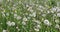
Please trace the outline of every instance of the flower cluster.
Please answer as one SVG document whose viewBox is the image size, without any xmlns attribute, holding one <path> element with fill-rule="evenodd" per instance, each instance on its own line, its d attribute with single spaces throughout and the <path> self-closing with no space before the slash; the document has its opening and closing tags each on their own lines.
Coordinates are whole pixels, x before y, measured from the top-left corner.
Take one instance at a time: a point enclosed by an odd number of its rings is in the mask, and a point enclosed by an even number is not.
<svg viewBox="0 0 60 32">
<path fill-rule="evenodd" d="M 5 0 L 7 1 L 3 0 L 0 0 L 0 31 L 5 32 L 53 32 L 51 31 L 56 32 L 54 31 L 58 32 L 60 31 L 60 9 L 59 4 L 58 6 L 59 2 L 56 0 L 57 1 L 53 0 Z M 58 31 L 58 30 L 59 30 L 59 31 Z"/>
</svg>

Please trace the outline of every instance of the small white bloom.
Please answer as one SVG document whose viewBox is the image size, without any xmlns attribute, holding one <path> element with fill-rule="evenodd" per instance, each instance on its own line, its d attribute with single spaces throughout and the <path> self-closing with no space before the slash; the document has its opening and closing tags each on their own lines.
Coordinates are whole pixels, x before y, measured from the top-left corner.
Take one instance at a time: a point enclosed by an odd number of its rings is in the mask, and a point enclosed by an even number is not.
<svg viewBox="0 0 60 32">
<path fill-rule="evenodd" d="M 7 16 L 9 16 L 9 13 L 6 13 Z"/>
<path fill-rule="evenodd" d="M 28 3 L 27 5 L 26 3 L 26 7 L 29 7 Z"/>
<path fill-rule="evenodd" d="M 59 25 L 57 24 L 56 23 L 55 28 L 59 28 Z"/>
<path fill-rule="evenodd" d="M 51 13 L 54 13 L 54 11 L 51 11 Z"/>
<path fill-rule="evenodd" d="M 26 22 L 23 21 L 22 24 L 25 25 L 26 25 Z"/>
<path fill-rule="evenodd" d="M 57 16 L 60 17 L 60 13 L 57 13 Z"/>
<path fill-rule="evenodd" d="M 17 20 L 20 20 L 22 18 L 19 16 L 17 16 Z"/>
<path fill-rule="evenodd" d="M 7 24 L 9 26 L 14 26 L 15 24 L 15 22 L 8 21 Z"/>
<path fill-rule="evenodd" d="M 39 8 L 45 8 L 43 6 L 39 5 Z"/>
<path fill-rule="evenodd" d="M 38 32 L 39 30 L 40 29 L 34 28 L 34 30 Z"/>
<path fill-rule="evenodd" d="M 37 28 L 41 28 L 41 26 L 39 25 L 37 25 Z"/>
<path fill-rule="evenodd" d="M 19 27 L 17 25 L 16 29 L 19 31 L 20 31 Z"/>
<path fill-rule="evenodd" d="M 11 21 L 8 21 L 7 24 L 9 26 L 11 26 Z"/>
<path fill-rule="evenodd" d="M 30 19 L 32 17 L 27 17 L 27 19 Z"/>
<path fill-rule="evenodd" d="M 27 21 L 29 20 L 25 17 L 24 16 L 23 21 Z"/>
<path fill-rule="evenodd" d="M 29 14 L 29 16 L 34 16 L 31 14 Z"/>
<path fill-rule="evenodd" d="M 32 13 L 33 17 L 36 17 L 36 12 L 34 12 Z"/>
<path fill-rule="evenodd" d="M 60 12 L 60 9 L 57 9 L 57 12 Z"/>
<path fill-rule="evenodd" d="M 32 8 L 30 11 L 31 12 L 33 12 Z"/>
<path fill-rule="evenodd" d="M 57 23 L 59 23 L 59 20 L 57 19 L 54 21 Z"/>
<path fill-rule="evenodd" d="M 18 26 L 15 28 L 18 29 Z"/>
<path fill-rule="evenodd" d="M 48 20 L 44 20 L 44 24 L 50 26 L 51 24 Z"/>
<path fill-rule="evenodd" d="M 50 11 L 47 11 L 47 13 L 50 13 Z"/>
<path fill-rule="evenodd" d="M 46 24 L 49 24 L 49 21 L 48 20 L 44 20 L 45 25 Z"/>
<path fill-rule="evenodd" d="M 47 16 L 45 15 L 47 14 L 42 14 L 43 17 Z"/>
<path fill-rule="evenodd" d="M 11 25 L 14 26 L 15 26 L 15 22 L 11 22 Z"/>
<path fill-rule="evenodd" d="M 17 14 L 14 14 L 14 17 L 17 17 Z"/>
<path fill-rule="evenodd" d="M 18 17 L 17 16 L 17 14 L 14 14 L 14 18 Z"/>
<path fill-rule="evenodd" d="M 20 31 L 20 29 L 17 30 Z"/>
<path fill-rule="evenodd" d="M 51 9 L 54 11 L 55 13 L 57 9 L 55 7 Z"/>
<path fill-rule="evenodd" d="M 3 32 L 7 32 L 7 30 L 3 30 Z"/>
</svg>

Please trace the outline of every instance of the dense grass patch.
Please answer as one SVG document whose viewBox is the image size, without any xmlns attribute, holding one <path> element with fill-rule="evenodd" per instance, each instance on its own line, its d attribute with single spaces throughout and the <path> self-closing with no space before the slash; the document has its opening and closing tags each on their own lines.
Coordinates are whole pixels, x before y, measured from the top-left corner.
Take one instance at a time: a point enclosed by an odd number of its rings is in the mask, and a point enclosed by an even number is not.
<svg viewBox="0 0 60 32">
<path fill-rule="evenodd" d="M 60 0 L 0 0 L 0 32 L 60 32 Z"/>
</svg>

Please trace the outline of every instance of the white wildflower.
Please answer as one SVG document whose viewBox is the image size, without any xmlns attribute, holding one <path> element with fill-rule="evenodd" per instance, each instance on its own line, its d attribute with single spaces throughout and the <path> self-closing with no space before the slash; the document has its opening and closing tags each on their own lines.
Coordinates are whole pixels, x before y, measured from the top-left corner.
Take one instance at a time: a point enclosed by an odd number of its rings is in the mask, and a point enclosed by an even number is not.
<svg viewBox="0 0 60 32">
<path fill-rule="evenodd" d="M 32 17 L 27 17 L 27 19 L 30 19 Z"/>
<path fill-rule="evenodd" d="M 38 32 L 39 30 L 40 29 L 34 28 L 34 30 Z"/>
<path fill-rule="evenodd" d="M 14 26 L 15 24 L 15 22 L 8 21 L 7 24 L 9 26 Z"/>
<path fill-rule="evenodd" d="M 45 15 L 47 14 L 42 14 L 43 17 L 47 16 Z"/>
<path fill-rule="evenodd" d="M 26 25 L 26 22 L 23 21 L 22 24 L 25 25 Z"/>
<path fill-rule="evenodd" d="M 39 5 L 39 8 L 45 8 L 43 6 Z"/>
<path fill-rule="evenodd" d="M 7 30 L 3 30 L 2 32 L 7 32 Z"/>
<path fill-rule="evenodd" d="M 26 3 L 26 7 L 29 7 L 28 3 L 27 5 Z"/>
<path fill-rule="evenodd" d="M 18 26 L 15 28 L 18 29 Z"/>
<path fill-rule="evenodd" d="M 17 16 L 17 20 L 20 20 L 21 18 L 21 16 Z"/>
<path fill-rule="evenodd" d="M 25 17 L 24 16 L 23 21 L 27 21 L 29 20 Z"/>
<path fill-rule="evenodd" d="M 20 29 L 17 30 L 20 31 Z"/>
<path fill-rule="evenodd" d="M 36 12 L 34 12 L 32 13 L 33 17 L 36 17 Z"/>
<path fill-rule="evenodd" d="M 57 12 L 60 12 L 60 9 L 57 9 Z"/>
<path fill-rule="evenodd" d="M 44 24 L 50 26 L 51 24 L 48 20 L 44 20 Z"/>
<path fill-rule="evenodd" d="M 50 13 L 50 11 L 47 11 L 47 13 Z"/>
<path fill-rule="evenodd" d="M 14 14 L 14 17 L 17 17 L 17 14 Z"/>
<path fill-rule="evenodd" d="M 11 22 L 11 25 L 14 26 L 15 26 L 15 22 Z"/>
<path fill-rule="evenodd" d="M 54 11 L 51 11 L 51 13 L 54 13 Z"/>
<path fill-rule="evenodd" d="M 29 14 L 29 16 L 34 16 L 31 14 Z"/>
<path fill-rule="evenodd" d="M 55 13 L 57 9 L 55 7 L 51 9 L 54 11 Z"/>
<path fill-rule="evenodd" d="M 32 8 L 30 11 L 31 12 L 33 12 Z"/>
<path fill-rule="evenodd" d="M 60 13 L 57 13 L 57 16 L 60 17 Z"/>
<path fill-rule="evenodd" d="M 9 16 L 9 13 L 6 13 L 7 16 Z"/>
<path fill-rule="evenodd" d="M 9 26 L 11 26 L 11 21 L 8 21 L 7 24 Z"/>
<path fill-rule="evenodd" d="M 57 19 L 54 21 L 57 23 L 59 23 L 59 20 Z"/>
<path fill-rule="evenodd" d="M 16 29 L 19 31 L 21 30 L 19 29 L 17 25 Z"/>
<path fill-rule="evenodd" d="M 55 28 L 59 28 L 59 25 L 57 24 L 56 23 Z"/>
<path fill-rule="evenodd" d="M 16 12 L 14 15 L 14 18 L 18 17 L 17 16 Z"/>
<path fill-rule="evenodd" d="M 37 25 L 37 28 L 41 28 L 41 26 L 39 25 Z"/>
</svg>

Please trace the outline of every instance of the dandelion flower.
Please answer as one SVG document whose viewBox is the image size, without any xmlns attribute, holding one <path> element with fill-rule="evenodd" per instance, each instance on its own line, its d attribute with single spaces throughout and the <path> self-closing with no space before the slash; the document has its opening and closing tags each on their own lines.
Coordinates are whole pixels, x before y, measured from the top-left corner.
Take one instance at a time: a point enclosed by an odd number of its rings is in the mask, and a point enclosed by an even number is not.
<svg viewBox="0 0 60 32">
<path fill-rule="evenodd" d="M 44 20 L 44 24 L 50 26 L 51 24 L 48 20 Z"/>
</svg>

